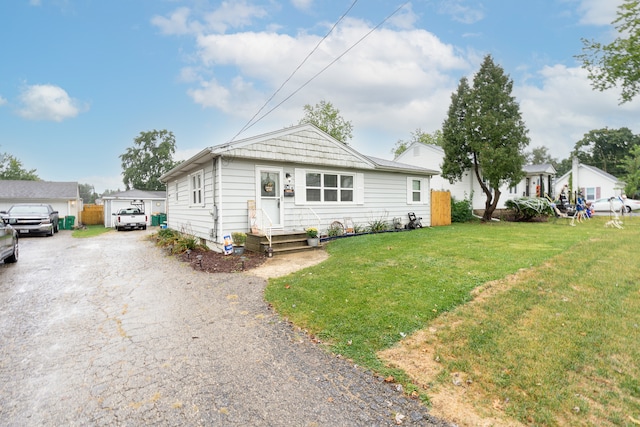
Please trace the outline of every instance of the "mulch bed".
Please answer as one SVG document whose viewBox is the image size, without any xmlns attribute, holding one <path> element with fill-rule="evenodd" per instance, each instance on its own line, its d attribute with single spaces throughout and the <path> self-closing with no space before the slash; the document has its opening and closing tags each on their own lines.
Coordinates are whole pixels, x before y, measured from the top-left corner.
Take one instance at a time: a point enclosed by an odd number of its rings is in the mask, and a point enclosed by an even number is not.
<svg viewBox="0 0 640 427">
<path fill-rule="evenodd" d="M 232 273 L 250 270 L 259 266 L 265 262 L 267 258 L 265 254 L 261 254 L 249 251 L 245 251 L 242 255 L 233 254 L 227 255 L 211 250 L 195 249 L 189 254 L 184 253 L 177 256 L 181 261 L 190 263 L 191 267 L 195 270 L 213 273 Z M 199 255 L 203 256 L 201 260 L 197 259 Z"/>
</svg>

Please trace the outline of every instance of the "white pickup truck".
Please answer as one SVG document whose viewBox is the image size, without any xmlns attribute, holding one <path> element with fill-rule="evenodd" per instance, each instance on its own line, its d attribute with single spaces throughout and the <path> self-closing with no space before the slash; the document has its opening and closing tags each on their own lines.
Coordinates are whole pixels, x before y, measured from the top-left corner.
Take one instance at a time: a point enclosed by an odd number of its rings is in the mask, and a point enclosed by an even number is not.
<svg viewBox="0 0 640 427">
<path fill-rule="evenodd" d="M 146 230 L 147 226 L 148 216 L 138 208 L 124 208 L 113 214 L 116 218 L 115 219 L 115 227 L 116 231 L 124 230 L 129 229 L 139 229 Z"/>
</svg>

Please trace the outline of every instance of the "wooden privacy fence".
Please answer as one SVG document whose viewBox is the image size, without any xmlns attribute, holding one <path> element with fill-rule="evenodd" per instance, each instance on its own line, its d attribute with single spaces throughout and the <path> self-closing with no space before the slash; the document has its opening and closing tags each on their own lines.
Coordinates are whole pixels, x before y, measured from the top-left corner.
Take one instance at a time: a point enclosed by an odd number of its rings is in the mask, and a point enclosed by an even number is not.
<svg viewBox="0 0 640 427">
<path fill-rule="evenodd" d="M 431 190 L 431 226 L 440 226 L 451 225 L 451 196 L 449 191 L 439 191 Z"/>
<path fill-rule="evenodd" d="M 104 224 L 104 206 L 100 205 L 86 204 L 83 209 L 81 218 L 84 225 L 97 225 Z"/>
</svg>

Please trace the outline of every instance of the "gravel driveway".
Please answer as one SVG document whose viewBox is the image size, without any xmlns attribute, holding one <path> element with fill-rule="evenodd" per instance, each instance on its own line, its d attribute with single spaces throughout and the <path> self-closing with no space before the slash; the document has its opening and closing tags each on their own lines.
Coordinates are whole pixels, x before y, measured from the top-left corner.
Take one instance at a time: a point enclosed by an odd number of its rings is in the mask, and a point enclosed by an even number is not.
<svg viewBox="0 0 640 427">
<path fill-rule="evenodd" d="M 31 237 L 20 240 L 20 262 L 12 265 L 0 264 L 0 424 L 11 426 L 112 425 L 321 426 L 448 425 L 431 417 L 424 406 L 406 397 L 391 385 L 342 359 L 326 353 L 272 312 L 262 299 L 265 280 L 245 273 L 211 274 L 195 271 L 185 264 L 167 256 L 144 237 L 148 232 L 112 232 L 90 239 L 74 239 L 68 230 L 48 238 Z"/>
</svg>

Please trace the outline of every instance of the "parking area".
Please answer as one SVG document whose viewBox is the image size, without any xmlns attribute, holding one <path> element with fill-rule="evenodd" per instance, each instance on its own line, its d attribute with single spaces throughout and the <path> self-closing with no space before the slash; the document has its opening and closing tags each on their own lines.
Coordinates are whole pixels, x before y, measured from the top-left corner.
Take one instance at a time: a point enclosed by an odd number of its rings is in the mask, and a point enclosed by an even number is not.
<svg viewBox="0 0 640 427">
<path fill-rule="evenodd" d="M 396 386 L 322 350 L 299 331 L 275 315 L 263 301 L 264 279 L 246 274 L 211 274 L 199 272 L 163 253 L 145 238 L 149 231 L 112 232 L 90 239 L 74 239 L 68 230 L 51 237 L 32 237 L 20 239 L 21 258 L 17 264 L 0 264 L 0 417 L 3 425 L 243 425 L 264 426 L 283 425 L 308 426 L 395 425 L 399 418 L 403 425 L 447 425 L 429 416 L 427 408 L 399 392 Z"/>
</svg>

